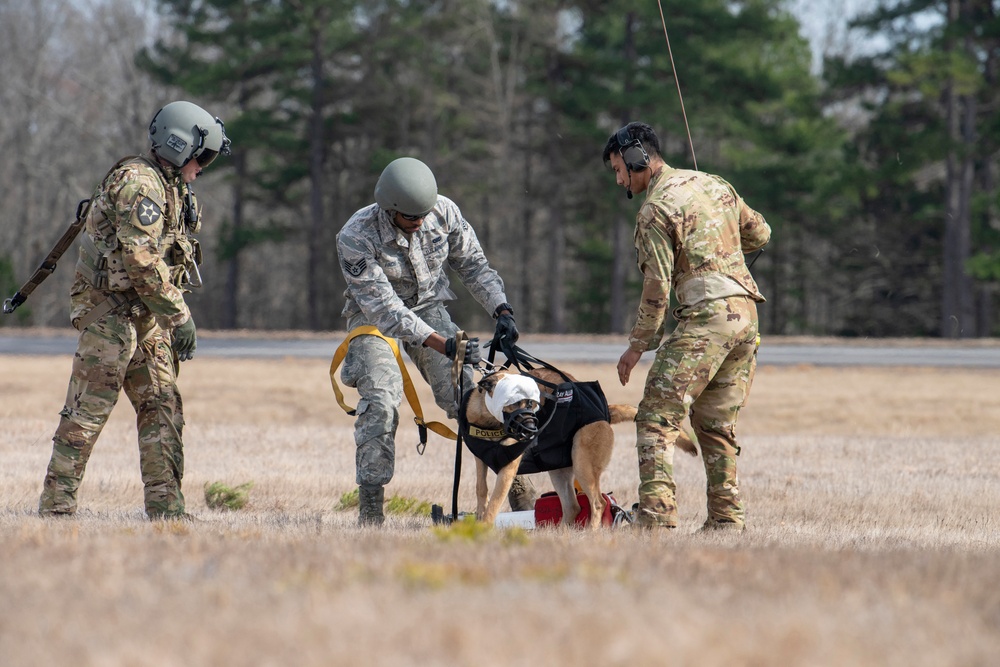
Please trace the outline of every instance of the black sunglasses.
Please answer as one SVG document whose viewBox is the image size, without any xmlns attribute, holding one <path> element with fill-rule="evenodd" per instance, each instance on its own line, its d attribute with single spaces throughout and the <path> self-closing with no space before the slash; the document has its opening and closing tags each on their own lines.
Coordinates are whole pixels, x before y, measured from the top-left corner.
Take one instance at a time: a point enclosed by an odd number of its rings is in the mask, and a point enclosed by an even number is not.
<svg viewBox="0 0 1000 667">
<path fill-rule="evenodd" d="M 430 212 L 416 215 L 411 215 L 405 214 L 401 212 L 398 212 L 401 217 L 405 220 L 413 222 L 413 221 L 417 221 L 423 219 Z"/>
</svg>

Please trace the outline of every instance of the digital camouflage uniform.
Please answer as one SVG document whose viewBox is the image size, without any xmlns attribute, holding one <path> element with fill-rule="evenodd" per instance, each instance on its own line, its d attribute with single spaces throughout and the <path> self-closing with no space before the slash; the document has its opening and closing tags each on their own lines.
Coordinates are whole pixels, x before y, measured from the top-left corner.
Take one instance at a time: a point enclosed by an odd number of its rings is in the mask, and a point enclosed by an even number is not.
<svg viewBox="0 0 1000 667">
<path fill-rule="evenodd" d="M 708 527 L 727 524 L 743 527 L 745 511 L 739 491 L 735 457 L 739 454 L 735 431 L 738 412 L 747 399 L 755 369 L 758 329 L 756 303 L 765 301 L 746 265 L 743 254 L 763 247 L 770 239 L 770 229 L 762 216 L 748 206 L 727 182 L 712 174 L 664 167 L 653 174 L 637 219 L 635 242 L 638 264 L 644 279 L 637 319 L 629 338 L 630 349 L 642 352 L 658 348 L 636 416 L 640 479 L 638 524 L 646 526 L 677 526 L 677 510 L 673 472 L 673 453 L 681 422 L 688 412 L 699 442 L 707 477 Z M 678 324 L 661 348 L 671 285 L 679 303 L 673 314 Z"/>
<path fill-rule="evenodd" d="M 434 332 L 448 339 L 458 331 L 443 302 L 456 298 L 450 288 L 446 268 L 454 270 L 476 300 L 490 313 L 506 301 L 502 279 L 489 265 L 475 233 L 454 202 L 438 194 L 436 204 L 417 231 L 408 235 L 394 225 L 389 212 L 374 204 L 360 210 L 351 217 L 337 236 L 337 248 L 347 285 L 344 311 L 348 330 L 371 324 L 387 337 L 396 338 L 431 387 L 437 404 L 452 418 L 456 417 L 457 403 L 451 375 L 452 361 L 422 343 Z M 376 336 L 362 335 L 351 340 L 341 373 L 343 383 L 358 390 L 360 396 L 355 426 L 357 482 L 362 488 L 384 487 L 394 475 L 394 439 L 399 420 L 398 410 L 403 394 L 402 376 L 388 343 Z M 526 482 L 520 479 L 511 499 L 524 492 Z M 466 366 L 464 383 L 472 387 L 471 367 Z"/>
<path fill-rule="evenodd" d="M 146 514 L 151 518 L 184 516 L 182 431 L 184 423 L 181 398 L 176 385 L 177 361 L 171 347 L 170 330 L 191 318 L 180 286 L 189 279 L 188 269 L 195 270 L 196 241 L 187 235 L 197 231 L 198 222 L 188 229 L 184 214 L 186 185 L 181 180 L 179 169 L 162 167 L 149 156 L 124 159 L 110 171 L 95 193 L 80 241 L 80 253 L 71 294 L 71 322 L 81 331 L 64 408 L 53 439 L 54 444 L 39 505 L 41 515 L 72 514 L 77 510 L 77 492 L 93 447 L 123 388 L 136 412 L 141 472 Z M 126 302 L 94 320 L 92 312 L 119 300 Z"/>
</svg>

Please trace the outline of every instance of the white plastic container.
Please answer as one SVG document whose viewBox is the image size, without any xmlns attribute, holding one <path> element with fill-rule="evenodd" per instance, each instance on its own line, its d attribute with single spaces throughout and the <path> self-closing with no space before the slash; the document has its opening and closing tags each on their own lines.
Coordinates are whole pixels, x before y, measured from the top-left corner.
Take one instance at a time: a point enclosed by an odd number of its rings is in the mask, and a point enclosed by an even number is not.
<svg viewBox="0 0 1000 667">
<path fill-rule="evenodd" d="M 535 529 L 535 514 L 534 510 L 525 510 L 527 511 L 507 512 L 498 514 L 494 525 L 498 528 L 504 528 L 517 527 L 525 529 Z"/>
</svg>

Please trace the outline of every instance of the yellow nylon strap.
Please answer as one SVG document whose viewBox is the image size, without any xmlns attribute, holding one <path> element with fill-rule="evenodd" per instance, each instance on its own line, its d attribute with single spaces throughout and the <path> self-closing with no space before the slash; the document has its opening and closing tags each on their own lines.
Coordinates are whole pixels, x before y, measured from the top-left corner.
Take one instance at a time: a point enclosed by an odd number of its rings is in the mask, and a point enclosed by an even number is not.
<svg viewBox="0 0 1000 667">
<path fill-rule="evenodd" d="M 336 372 L 346 356 L 350 341 L 361 335 L 373 335 L 385 340 L 389 345 L 395 357 L 402 376 L 404 392 L 406 398 L 415 415 L 414 421 L 419 426 L 423 426 L 443 437 L 451 439 L 457 438 L 457 434 L 444 424 L 439 422 L 425 422 L 420 402 L 412 381 L 403 361 L 398 345 L 394 339 L 385 336 L 375 326 L 367 325 L 356 328 L 349 332 L 347 336 L 337 349 L 331 362 L 330 373 L 331 384 L 338 403 L 347 414 L 352 416 L 356 414 L 356 408 L 352 408 L 346 404 L 343 394 L 336 379 Z"/>
</svg>

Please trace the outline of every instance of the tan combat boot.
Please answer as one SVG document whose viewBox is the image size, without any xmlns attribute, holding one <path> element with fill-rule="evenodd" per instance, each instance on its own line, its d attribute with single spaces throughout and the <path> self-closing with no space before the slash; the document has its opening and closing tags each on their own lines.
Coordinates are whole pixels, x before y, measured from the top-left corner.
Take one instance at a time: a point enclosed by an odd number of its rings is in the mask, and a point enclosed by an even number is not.
<svg viewBox="0 0 1000 667">
<path fill-rule="evenodd" d="M 745 531 L 746 527 L 743 521 L 735 519 L 719 519 L 709 516 L 702 526 L 699 532 L 728 531 L 741 532 Z"/>
<path fill-rule="evenodd" d="M 537 498 L 537 492 L 532 483 L 526 476 L 519 475 L 514 477 L 508 496 L 508 500 L 512 511 L 520 511 L 533 510 L 535 502 Z"/>
</svg>

